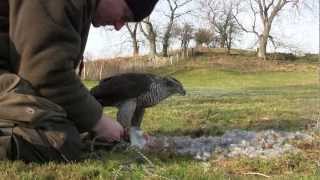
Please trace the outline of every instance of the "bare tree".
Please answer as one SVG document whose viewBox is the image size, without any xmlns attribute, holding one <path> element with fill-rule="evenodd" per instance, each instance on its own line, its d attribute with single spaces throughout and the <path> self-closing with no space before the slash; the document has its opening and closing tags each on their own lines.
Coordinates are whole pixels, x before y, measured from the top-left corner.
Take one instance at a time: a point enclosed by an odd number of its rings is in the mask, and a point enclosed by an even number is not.
<svg viewBox="0 0 320 180">
<path fill-rule="evenodd" d="M 201 0 L 199 1 L 202 13 L 204 13 L 204 17 L 208 22 L 212 29 L 214 29 L 214 24 L 216 23 L 216 19 L 220 10 L 219 8 L 220 4 L 220 0 Z"/>
<path fill-rule="evenodd" d="M 157 50 L 156 43 L 157 33 L 150 19 L 150 17 L 147 17 L 147 18 L 143 20 L 143 22 L 138 25 L 140 25 L 140 29 L 142 33 L 148 41 L 149 43 L 149 55 L 151 56 L 155 56 L 157 54 Z M 143 23 L 144 27 L 142 25 Z"/>
<path fill-rule="evenodd" d="M 235 38 L 234 36 L 235 36 L 240 33 L 240 29 L 239 28 L 236 24 L 232 23 L 233 24 L 230 24 L 228 29 L 227 32 L 228 33 L 226 41 L 227 53 L 230 54 L 231 49 L 233 42 Z"/>
<path fill-rule="evenodd" d="M 166 0 L 167 3 L 169 7 L 169 14 L 165 14 L 169 19 L 169 21 L 166 26 L 162 41 L 162 53 L 164 57 L 168 56 L 168 50 L 170 43 L 170 39 L 172 36 L 172 29 L 176 19 L 182 16 L 191 12 L 191 10 L 187 10 L 180 12 L 178 10 L 184 7 L 191 2 L 193 1 L 191 0 Z"/>
<path fill-rule="evenodd" d="M 138 56 L 139 54 L 139 46 L 137 37 L 137 33 L 138 25 L 140 23 L 135 23 L 130 25 L 129 23 L 126 23 L 126 27 L 130 35 L 132 41 L 133 55 L 134 56 Z"/>
<path fill-rule="evenodd" d="M 223 3 L 222 8 L 221 14 L 218 17 L 215 24 L 216 30 L 220 35 L 220 47 L 223 48 L 227 47 L 228 49 L 229 52 L 232 44 L 233 36 L 237 35 L 237 32 L 238 26 L 234 18 L 236 15 L 237 17 L 238 7 L 239 3 L 236 1 L 231 1 Z"/>
<path fill-rule="evenodd" d="M 239 2 L 241 1 L 227 0 L 214 0 L 216 1 L 208 0 L 201 0 L 200 3 L 202 9 L 205 13 L 205 18 L 210 25 L 211 27 L 217 34 L 219 42 L 220 48 L 227 48 L 227 52 L 229 53 L 235 36 L 238 35 L 239 31 L 238 25 L 235 19 L 234 19 L 237 15 L 239 11 Z"/>
<path fill-rule="evenodd" d="M 239 22 L 237 18 L 236 17 L 237 22 L 240 26 L 245 32 L 253 33 L 257 36 L 258 40 L 258 51 L 257 55 L 261 58 L 266 59 L 266 52 L 268 40 L 272 40 L 270 41 L 273 42 L 273 38 L 270 34 L 270 33 L 274 19 L 278 16 L 279 16 L 279 12 L 283 10 L 285 6 L 292 5 L 291 7 L 294 7 L 298 5 L 299 1 L 300 0 L 249 0 L 250 10 L 253 14 L 254 20 L 252 25 L 251 30 L 250 30 L 246 28 Z M 261 31 L 257 31 L 257 16 L 261 17 L 260 18 L 261 24 Z"/>
<path fill-rule="evenodd" d="M 206 46 L 208 47 L 213 41 L 214 37 L 214 33 L 208 29 L 200 28 L 196 33 L 195 31 L 194 38 L 198 47 L 199 45 L 200 47 L 204 44 L 208 45 Z"/>
<path fill-rule="evenodd" d="M 184 23 L 183 26 L 180 26 L 178 25 L 173 28 L 173 33 L 175 37 L 181 41 L 180 46 L 182 50 L 183 55 L 185 56 L 189 55 L 187 54 L 188 50 L 189 44 L 191 40 L 193 37 L 193 32 L 194 30 L 191 24 L 187 23 Z"/>
</svg>

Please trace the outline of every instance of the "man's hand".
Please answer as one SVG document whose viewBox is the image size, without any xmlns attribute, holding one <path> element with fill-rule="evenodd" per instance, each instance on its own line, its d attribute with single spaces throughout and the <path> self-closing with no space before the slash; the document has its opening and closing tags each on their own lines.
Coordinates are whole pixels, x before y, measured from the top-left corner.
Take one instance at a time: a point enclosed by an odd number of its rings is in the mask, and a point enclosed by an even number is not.
<svg viewBox="0 0 320 180">
<path fill-rule="evenodd" d="M 97 135 L 107 141 L 107 142 L 120 141 L 121 138 L 124 134 L 124 130 L 122 126 L 116 121 L 115 121 L 111 118 L 103 114 L 101 118 L 97 123 L 93 129 L 94 133 L 95 131 Z"/>
</svg>

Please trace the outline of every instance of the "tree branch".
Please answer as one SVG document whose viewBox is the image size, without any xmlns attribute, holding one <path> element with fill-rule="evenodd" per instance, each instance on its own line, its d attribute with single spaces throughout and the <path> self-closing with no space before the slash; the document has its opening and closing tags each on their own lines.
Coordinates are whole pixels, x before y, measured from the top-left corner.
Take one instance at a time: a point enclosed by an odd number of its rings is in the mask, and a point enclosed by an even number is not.
<svg viewBox="0 0 320 180">
<path fill-rule="evenodd" d="M 269 19 L 270 25 L 271 23 L 272 22 L 274 18 L 285 5 L 291 1 L 282 0 L 278 0 L 278 3 L 277 4 L 273 9 L 268 19 Z"/>
<path fill-rule="evenodd" d="M 148 38 L 148 34 L 146 32 L 143 28 L 141 23 L 139 23 L 140 30 L 145 37 Z M 145 22 L 144 21 L 144 23 L 145 23 Z"/>
<path fill-rule="evenodd" d="M 268 4 L 266 8 L 267 10 L 267 12 L 274 3 L 274 0 L 270 0 L 272 1 Z"/>
<path fill-rule="evenodd" d="M 233 16 L 233 17 L 240 28 L 242 30 L 248 33 L 253 33 L 257 35 L 259 37 L 258 31 L 257 33 L 255 30 L 255 23 L 254 21 L 253 30 L 251 30 L 251 31 L 247 29 L 239 22 L 238 18 L 234 15 Z"/>
</svg>

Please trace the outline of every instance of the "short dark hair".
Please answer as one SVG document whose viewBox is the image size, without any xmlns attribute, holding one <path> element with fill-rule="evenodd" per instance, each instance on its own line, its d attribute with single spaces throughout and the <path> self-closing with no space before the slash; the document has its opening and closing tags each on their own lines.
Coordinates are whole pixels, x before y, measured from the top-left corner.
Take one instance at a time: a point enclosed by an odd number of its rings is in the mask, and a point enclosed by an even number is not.
<svg viewBox="0 0 320 180">
<path fill-rule="evenodd" d="M 159 0 L 125 0 L 128 6 L 132 12 L 134 16 L 134 20 L 135 22 L 139 22 L 143 20 L 145 18 L 150 15 L 153 10 L 155 6 L 158 1 Z"/>
</svg>

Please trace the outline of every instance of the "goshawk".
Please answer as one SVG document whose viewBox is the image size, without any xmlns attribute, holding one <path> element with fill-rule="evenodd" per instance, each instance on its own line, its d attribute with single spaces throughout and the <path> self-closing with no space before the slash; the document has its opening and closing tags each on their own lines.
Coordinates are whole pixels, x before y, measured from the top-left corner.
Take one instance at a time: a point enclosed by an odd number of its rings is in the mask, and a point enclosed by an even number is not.
<svg viewBox="0 0 320 180">
<path fill-rule="evenodd" d="M 104 106 L 114 106 L 118 108 L 117 119 L 121 125 L 125 128 L 129 128 L 133 126 L 140 128 L 144 113 L 146 108 L 153 106 L 157 104 L 161 101 L 176 93 L 178 94 L 185 95 L 186 92 L 181 83 L 173 77 L 169 76 L 164 77 L 152 74 L 144 73 L 127 73 L 123 74 L 117 75 L 101 80 L 98 85 L 91 89 L 91 94 Z"/>
</svg>

